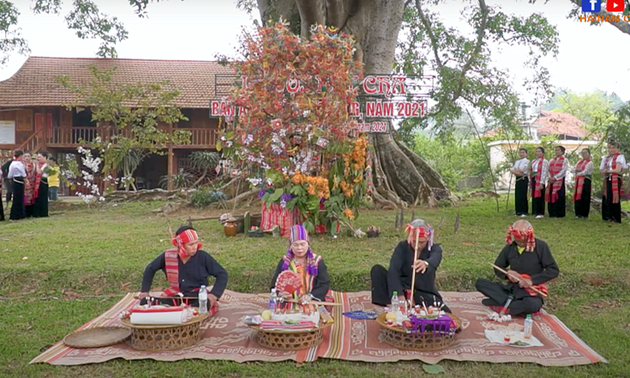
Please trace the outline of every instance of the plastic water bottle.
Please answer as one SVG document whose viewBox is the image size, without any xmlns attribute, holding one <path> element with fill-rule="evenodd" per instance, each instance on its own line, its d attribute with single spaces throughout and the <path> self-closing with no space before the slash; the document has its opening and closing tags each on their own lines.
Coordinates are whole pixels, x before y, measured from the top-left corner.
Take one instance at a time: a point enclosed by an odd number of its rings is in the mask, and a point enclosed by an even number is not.
<svg viewBox="0 0 630 378">
<path fill-rule="evenodd" d="M 275 313 L 276 309 L 277 309 L 278 297 L 277 292 L 275 288 L 273 288 L 272 290 L 271 288 L 271 293 L 269 303 L 269 310 L 272 312 L 270 313 Z"/>
<path fill-rule="evenodd" d="M 523 337 L 528 340 L 532 337 L 533 327 L 533 321 L 530 314 L 528 314 L 524 322 L 524 333 Z"/>
<path fill-rule="evenodd" d="M 397 291 L 394 291 L 391 300 L 391 308 L 392 312 L 396 313 L 400 312 L 400 304 Z"/>
<path fill-rule="evenodd" d="M 204 314 L 208 312 L 208 296 L 207 292 L 206 287 L 205 285 L 201 285 L 198 297 L 199 305 L 199 312 L 200 314 Z"/>
</svg>

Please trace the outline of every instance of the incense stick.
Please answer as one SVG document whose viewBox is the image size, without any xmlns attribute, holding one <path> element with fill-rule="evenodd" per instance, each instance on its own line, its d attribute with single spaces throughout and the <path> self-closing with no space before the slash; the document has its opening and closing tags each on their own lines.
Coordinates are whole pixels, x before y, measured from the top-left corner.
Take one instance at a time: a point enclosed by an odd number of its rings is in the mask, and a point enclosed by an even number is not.
<svg viewBox="0 0 630 378">
<path fill-rule="evenodd" d="M 419 230 L 419 226 L 416 230 L 415 246 L 414 253 L 414 258 L 412 268 L 413 269 L 412 276 L 410 302 L 412 308 L 414 305 L 415 283 L 416 276 L 416 272 L 415 265 L 417 261 L 418 257 L 418 248 Z"/>
<path fill-rule="evenodd" d="M 522 279 L 522 277 L 514 277 L 516 276 L 510 274 L 505 270 L 499 267 L 492 263 L 488 263 L 492 266 L 497 270 L 505 275 L 519 280 L 520 282 Z M 532 286 L 531 286 L 528 288 L 535 292 L 544 297 L 547 297 L 548 295 L 539 290 Z"/>
</svg>

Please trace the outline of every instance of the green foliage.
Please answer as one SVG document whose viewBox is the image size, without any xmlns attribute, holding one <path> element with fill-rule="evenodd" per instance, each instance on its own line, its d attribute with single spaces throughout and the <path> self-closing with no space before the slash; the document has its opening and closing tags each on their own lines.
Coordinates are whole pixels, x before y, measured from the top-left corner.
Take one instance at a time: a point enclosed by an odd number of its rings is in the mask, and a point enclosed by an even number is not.
<svg viewBox="0 0 630 378">
<path fill-rule="evenodd" d="M 406 7 L 402 28 L 407 38 L 399 42 L 395 70 L 406 75 L 421 75 L 437 70 L 437 83 L 430 96 L 437 103 L 427 116 L 436 124 L 435 131 L 444 132 L 452 128 L 454 120 L 461 116 L 464 107 L 472 107 L 488 120 L 493 118 L 500 126 L 518 125 L 518 99 L 510 78 L 505 71 L 491 65 L 492 55 L 488 47 L 489 42 L 510 46 L 525 45 L 530 49 L 529 59 L 523 65 L 533 74 L 524 84 L 526 89 L 538 97 L 546 97 L 550 92 L 549 73 L 540 63 L 541 58 L 548 55 L 557 56 L 559 42 L 557 29 L 542 15 L 535 13 L 524 18 L 503 13 L 498 5 L 487 5 L 483 2 L 467 4 L 462 12 L 463 21 L 475 31 L 468 37 L 463 27 L 449 28 L 440 20 L 438 7 L 429 9 L 426 1 L 416 1 L 414 6 Z M 430 122 L 416 119 L 403 122 L 401 130 L 428 126 Z M 444 1 L 437 0 L 430 2 L 434 5 Z"/>
<path fill-rule="evenodd" d="M 623 103 L 619 97 L 614 93 L 610 95 L 604 92 L 599 90 L 589 93 L 578 93 L 564 89 L 557 92 L 550 102 L 543 108 L 552 108 L 548 110 L 570 114 L 584 122 L 588 129 L 599 134 L 609 124 L 615 122 L 615 118 L 614 111 L 622 107 Z"/>
<path fill-rule="evenodd" d="M 413 147 L 413 151 L 423 158 L 427 163 L 440 173 L 449 188 L 457 188 L 457 183 L 465 178 L 478 176 L 483 178 L 485 182 L 491 181 L 489 162 L 488 161 L 482 143 L 485 144 L 489 141 L 483 137 L 481 141 L 475 139 L 467 141 L 451 137 L 447 138 L 433 138 L 427 135 L 417 133 Z"/>
<path fill-rule="evenodd" d="M 226 201 L 227 199 L 226 195 L 222 192 L 211 188 L 202 188 L 192 193 L 190 202 L 194 207 L 199 208 L 207 207 L 209 205 L 213 203 Z"/>
<path fill-rule="evenodd" d="M 193 176 L 189 173 L 181 171 L 179 173 L 171 175 L 172 182 L 175 189 L 182 189 L 192 187 L 191 183 L 193 182 Z M 160 178 L 159 184 L 161 188 L 166 189 L 168 188 L 168 181 L 169 175 L 165 175 Z"/>
<path fill-rule="evenodd" d="M 170 124 L 187 119 L 174 103 L 180 92 L 168 82 L 154 83 L 120 84 L 114 81 L 115 67 L 105 71 L 100 71 L 92 64 L 89 69 L 93 76 L 90 82 L 78 85 L 67 75 L 56 79 L 66 88 L 78 96 L 77 102 L 68 105 L 69 108 L 91 104 L 92 120 L 102 127 L 107 126 L 106 135 L 100 136 L 93 142 L 93 147 L 100 151 L 104 165 L 103 169 L 106 175 L 118 170 L 123 170 L 124 177 L 129 178 L 143 159 L 150 153 L 164 154 L 163 150 L 169 143 L 181 144 L 190 142 L 190 131 L 174 130 L 172 134 L 158 127 L 159 123 Z"/>
<path fill-rule="evenodd" d="M 26 40 L 22 38 L 20 29 L 17 27 L 19 12 L 15 6 L 10 2 L 6 0 L 0 0 L 0 35 L 3 35 L 0 39 L 0 67 L 4 65 L 9 59 L 9 56 L 14 52 L 24 55 L 30 53 Z"/>
<path fill-rule="evenodd" d="M 218 164 L 220 159 L 220 155 L 216 152 L 206 151 L 195 151 L 190 154 L 190 159 L 191 163 L 194 168 L 201 169 L 205 170 L 215 168 Z"/>
<path fill-rule="evenodd" d="M 607 125 L 604 132 L 605 140 L 614 140 L 620 144 L 620 152 L 626 156 L 626 160 L 630 158 L 630 101 L 614 113 L 614 120 Z"/>
</svg>

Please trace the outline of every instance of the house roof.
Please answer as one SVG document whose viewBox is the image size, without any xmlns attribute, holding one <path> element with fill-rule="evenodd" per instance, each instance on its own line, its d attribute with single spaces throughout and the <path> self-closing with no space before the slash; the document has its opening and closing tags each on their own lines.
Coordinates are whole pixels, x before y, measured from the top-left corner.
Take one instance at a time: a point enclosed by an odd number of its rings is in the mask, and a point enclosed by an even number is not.
<svg viewBox="0 0 630 378">
<path fill-rule="evenodd" d="M 585 128 L 585 123 L 572 115 L 567 113 L 554 112 L 541 110 L 537 118 L 533 121 L 532 126 L 537 128 L 539 136 L 552 135 L 563 135 L 580 138 L 583 138 L 589 135 L 589 131 Z M 591 135 L 591 138 L 596 138 L 596 135 Z"/>
<path fill-rule="evenodd" d="M 541 110 L 538 114 L 537 118 L 531 123 L 532 127 L 537 129 L 538 136 L 554 135 L 559 136 L 565 135 L 570 137 L 574 137 L 580 139 L 587 137 L 593 140 L 598 140 L 599 136 L 595 134 L 591 134 L 586 128 L 586 124 L 571 114 L 565 113 Z M 497 136 L 498 130 L 494 129 L 484 133 L 484 136 Z"/>
<path fill-rule="evenodd" d="M 132 59 L 79 58 L 29 57 L 22 67 L 11 78 L 0 82 L 0 107 L 50 106 L 64 106 L 76 100 L 75 96 L 56 81 L 56 77 L 68 75 L 75 84 L 91 81 L 92 77 L 88 67 L 93 64 L 101 71 L 117 67 L 112 79 L 113 82 L 122 84 L 149 83 L 168 81 L 180 90 L 181 94 L 175 101 L 176 105 L 185 108 L 208 108 L 210 99 L 215 98 L 215 74 L 233 74 L 233 68 L 222 65 L 214 61 L 156 60 Z"/>
</svg>

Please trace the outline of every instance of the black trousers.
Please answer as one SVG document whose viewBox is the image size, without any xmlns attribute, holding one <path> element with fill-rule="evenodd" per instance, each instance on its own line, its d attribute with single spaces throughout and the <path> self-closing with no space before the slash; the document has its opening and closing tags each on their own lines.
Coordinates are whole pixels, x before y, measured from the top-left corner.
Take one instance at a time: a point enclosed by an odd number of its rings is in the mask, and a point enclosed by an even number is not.
<svg viewBox="0 0 630 378">
<path fill-rule="evenodd" d="M 537 198 L 534 197 L 535 193 L 536 178 L 534 175 L 531 180 L 532 205 L 532 213 L 534 216 L 541 215 L 545 214 L 545 186 L 543 183 L 541 190 L 541 196 Z"/>
<path fill-rule="evenodd" d="M 612 221 L 616 223 L 621 223 L 621 200 L 617 203 L 613 203 L 612 184 L 612 180 L 605 179 L 606 187 L 606 196 L 602 198 L 602 219 L 605 221 Z M 618 179 L 619 194 L 620 193 L 619 197 L 621 197 L 622 180 L 620 176 Z"/>
<path fill-rule="evenodd" d="M 566 213 L 566 186 L 563 178 L 561 187 L 557 194 L 559 195 L 555 203 L 549 202 L 548 205 L 548 211 L 549 217 L 556 217 L 561 218 L 565 217 Z M 551 185 L 549 190 L 552 190 Z"/>
<path fill-rule="evenodd" d="M 17 220 L 22 219 L 26 217 L 24 202 L 24 183 L 13 180 L 12 184 L 13 194 L 13 199 L 10 216 L 10 220 Z"/>
<path fill-rule="evenodd" d="M 528 215 L 528 210 L 529 206 L 528 199 L 528 191 L 529 179 L 525 176 L 521 177 L 517 176 L 515 186 L 515 211 L 517 216 L 524 215 Z"/>
<path fill-rule="evenodd" d="M 33 217 L 48 217 L 48 184 L 46 178 L 42 178 L 39 187 L 38 197 L 35 200 Z"/>
<path fill-rule="evenodd" d="M 5 221 L 4 208 L 0 197 L 0 221 Z M 1 198 L 1 194 L 0 192 L 0 196 Z M 0 188 L 1 190 L 1 186 Z"/>
<path fill-rule="evenodd" d="M 6 203 L 8 204 L 12 199 L 12 192 L 13 194 L 12 185 L 12 180 L 5 178 L 4 180 L 6 188 Z"/>
<path fill-rule="evenodd" d="M 372 303 L 381 306 L 386 306 L 391 304 L 391 298 L 392 294 L 388 288 L 387 271 L 382 265 L 374 265 L 371 270 L 371 276 L 372 286 L 371 284 Z M 431 293 L 419 290 L 416 290 L 414 294 L 414 303 L 419 304 L 424 301 L 428 305 L 434 303 L 434 298 L 436 298 L 441 302 L 443 302 L 441 296 Z M 451 311 L 446 305 L 442 308 L 446 312 L 451 313 Z M 399 293 L 399 295 L 407 295 L 404 293 Z"/>
<path fill-rule="evenodd" d="M 513 294 L 511 288 L 484 278 L 476 280 L 475 286 L 477 290 L 488 297 L 488 299 L 483 301 L 484 304 L 490 306 L 503 306 L 506 302 L 509 295 Z M 514 299 L 509 306 L 509 314 L 514 316 L 534 313 L 540 310 L 543 305 L 543 301 L 541 297 L 526 296 L 526 297 Z"/>
<path fill-rule="evenodd" d="M 575 216 L 583 218 L 588 218 L 590 210 L 592 186 L 591 179 L 585 178 L 583 185 L 582 195 L 580 200 L 574 200 L 574 206 Z"/>
</svg>

